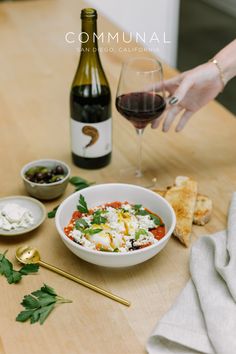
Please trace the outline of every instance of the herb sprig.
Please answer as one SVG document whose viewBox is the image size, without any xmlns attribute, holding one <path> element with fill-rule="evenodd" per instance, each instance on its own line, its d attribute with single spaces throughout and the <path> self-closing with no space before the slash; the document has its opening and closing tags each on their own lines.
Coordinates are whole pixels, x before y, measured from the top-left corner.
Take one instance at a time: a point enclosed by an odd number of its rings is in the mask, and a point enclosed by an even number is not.
<svg viewBox="0 0 236 354">
<path fill-rule="evenodd" d="M 6 277 L 7 280 L 9 284 L 16 283 L 17 283 L 21 280 L 22 276 L 37 272 L 39 268 L 39 264 L 27 264 L 23 266 L 22 267 L 19 271 L 13 269 L 13 265 L 5 256 L 7 252 L 6 250 L 2 255 L 0 252 L 0 274 Z"/>
<path fill-rule="evenodd" d="M 148 233 L 145 229 L 142 228 L 138 230 L 135 232 L 135 240 L 138 240 L 139 239 L 141 235 L 146 235 L 147 237 Z"/>
<path fill-rule="evenodd" d="M 57 304 L 67 303 L 71 303 L 72 301 L 64 298 L 58 295 L 57 294 L 54 289 L 49 286 L 45 284 L 40 290 L 35 291 L 28 295 L 25 295 L 21 304 L 25 309 L 18 314 L 15 321 L 21 322 L 25 322 L 29 319 L 31 324 L 38 322 L 42 325 L 48 316 Z"/>
<path fill-rule="evenodd" d="M 93 235 L 102 231 L 104 230 L 102 229 L 99 228 L 95 229 L 85 229 L 84 232 L 86 234 Z"/>
<path fill-rule="evenodd" d="M 149 212 L 143 208 L 141 204 L 136 204 L 135 206 L 134 204 L 135 215 L 140 215 L 142 216 L 149 215 L 152 220 L 154 221 L 155 225 L 159 226 L 163 225 L 160 218 L 157 216 Z"/>
<path fill-rule="evenodd" d="M 59 205 L 58 205 L 51 210 L 53 211 L 48 212 L 48 218 L 54 218 L 56 214 L 57 210 L 59 207 Z"/>
<path fill-rule="evenodd" d="M 82 218 L 80 218 L 76 220 L 75 224 L 75 228 L 80 231 L 84 233 L 84 234 L 93 235 L 102 231 L 102 229 L 100 228 L 93 229 L 89 227 L 89 224 Z M 85 200 L 84 202 L 86 203 Z"/>
<path fill-rule="evenodd" d="M 101 210 L 96 210 L 93 214 L 93 218 L 91 222 L 93 224 L 102 224 L 106 223 L 107 219 L 107 218 L 101 215 L 104 212 Z"/>
<path fill-rule="evenodd" d="M 69 182 L 73 185 L 75 186 L 75 192 L 81 190 L 90 186 L 91 185 L 95 184 L 95 182 L 90 182 L 83 178 L 78 176 L 74 176 L 70 178 Z"/>
<path fill-rule="evenodd" d="M 78 211 L 82 212 L 80 213 L 85 213 L 85 214 L 89 213 L 88 207 L 86 202 L 85 199 L 81 193 L 80 196 L 79 201 L 77 207 Z"/>
<path fill-rule="evenodd" d="M 80 218 L 78 219 L 77 219 L 75 223 L 75 228 L 78 230 L 82 230 L 80 229 L 84 230 L 82 229 L 89 227 L 89 225 L 84 219 Z"/>
</svg>

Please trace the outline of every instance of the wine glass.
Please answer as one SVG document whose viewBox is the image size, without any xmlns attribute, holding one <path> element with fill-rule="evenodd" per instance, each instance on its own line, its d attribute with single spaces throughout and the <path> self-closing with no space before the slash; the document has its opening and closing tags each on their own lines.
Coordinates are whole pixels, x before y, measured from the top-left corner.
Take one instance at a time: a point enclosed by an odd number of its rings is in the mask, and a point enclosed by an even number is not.
<svg viewBox="0 0 236 354">
<path fill-rule="evenodd" d="M 116 107 L 119 113 L 133 124 L 134 127 L 138 136 L 138 161 L 136 170 L 132 172 L 137 182 L 143 176 L 142 165 L 142 138 L 145 127 L 162 114 L 166 107 L 164 86 L 163 81 L 163 72 L 161 63 L 156 59 L 148 57 L 133 57 L 125 62 L 122 67 L 116 97 Z"/>
</svg>

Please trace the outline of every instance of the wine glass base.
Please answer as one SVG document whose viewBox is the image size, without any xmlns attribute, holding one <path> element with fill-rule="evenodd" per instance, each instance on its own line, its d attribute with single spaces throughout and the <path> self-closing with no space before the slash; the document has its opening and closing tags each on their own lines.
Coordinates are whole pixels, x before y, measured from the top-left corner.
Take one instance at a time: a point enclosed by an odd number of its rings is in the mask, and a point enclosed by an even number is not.
<svg viewBox="0 0 236 354">
<path fill-rule="evenodd" d="M 135 177 L 138 178 L 142 178 L 143 177 L 143 173 L 139 170 L 136 170 L 135 173 Z"/>
<path fill-rule="evenodd" d="M 132 184 L 152 189 L 153 188 L 155 188 L 157 182 L 157 178 L 149 175 L 145 170 L 141 172 L 134 168 L 124 168 L 126 169 L 121 169 L 119 172 L 118 178 L 118 182 L 123 183 Z"/>
</svg>

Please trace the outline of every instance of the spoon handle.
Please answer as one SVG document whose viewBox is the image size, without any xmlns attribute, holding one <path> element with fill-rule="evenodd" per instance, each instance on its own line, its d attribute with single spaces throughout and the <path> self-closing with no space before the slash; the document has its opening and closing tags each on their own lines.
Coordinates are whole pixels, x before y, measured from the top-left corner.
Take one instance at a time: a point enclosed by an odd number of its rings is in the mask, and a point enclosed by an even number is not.
<svg viewBox="0 0 236 354">
<path fill-rule="evenodd" d="M 41 260 L 38 263 L 38 264 L 50 270 L 63 276 L 80 284 L 86 287 L 103 295 L 124 305 L 129 306 L 130 306 L 130 302 L 116 295 L 90 283 L 65 271 L 59 268 L 49 264 Z"/>
</svg>

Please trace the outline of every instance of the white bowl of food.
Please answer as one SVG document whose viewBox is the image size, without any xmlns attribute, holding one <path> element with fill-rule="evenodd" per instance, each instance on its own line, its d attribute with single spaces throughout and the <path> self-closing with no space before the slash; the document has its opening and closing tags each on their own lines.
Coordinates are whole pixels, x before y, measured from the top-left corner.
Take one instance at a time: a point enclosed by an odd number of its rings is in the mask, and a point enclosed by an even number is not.
<svg viewBox="0 0 236 354">
<path fill-rule="evenodd" d="M 176 221 L 175 214 L 170 204 L 163 198 L 154 192 L 150 190 L 135 185 L 114 183 L 91 186 L 75 193 L 64 200 L 57 211 L 55 220 L 57 229 L 64 244 L 77 256 L 88 262 L 101 266 L 116 268 L 131 266 L 141 263 L 151 258 L 161 251 L 167 243 L 175 227 Z"/>
</svg>

